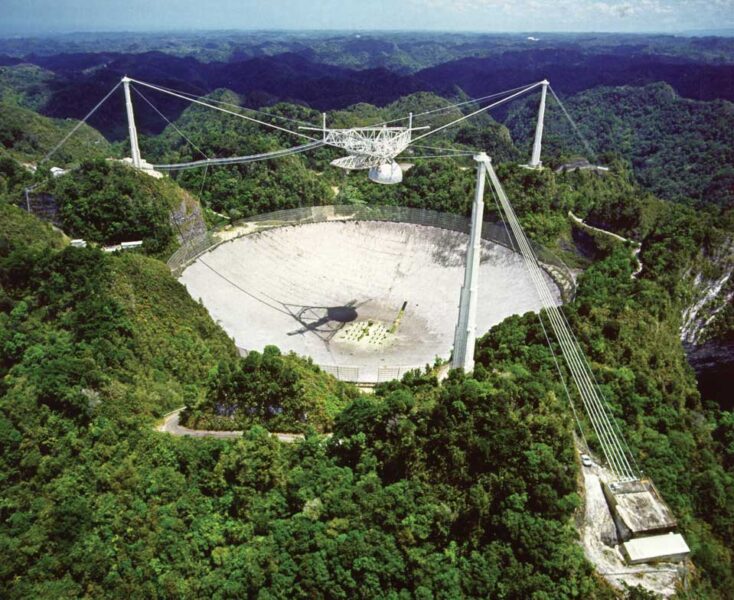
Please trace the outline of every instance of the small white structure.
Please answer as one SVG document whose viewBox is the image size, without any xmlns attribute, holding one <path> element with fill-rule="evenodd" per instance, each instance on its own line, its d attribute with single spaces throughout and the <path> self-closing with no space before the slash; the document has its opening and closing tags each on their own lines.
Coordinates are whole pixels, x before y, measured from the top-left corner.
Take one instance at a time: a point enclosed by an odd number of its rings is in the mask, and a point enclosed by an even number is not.
<svg viewBox="0 0 734 600">
<path fill-rule="evenodd" d="M 102 250 L 107 253 L 117 252 L 118 251 L 129 250 L 139 248 L 143 246 L 143 241 L 132 241 L 130 242 L 121 242 L 120 244 L 109 246 L 103 247 Z"/>
<path fill-rule="evenodd" d="M 141 158 L 138 167 L 136 167 L 139 171 L 148 175 L 154 178 L 159 179 L 165 175 L 159 171 L 155 170 L 153 165 Z M 129 157 L 121 159 L 106 159 L 110 161 L 119 162 L 135 167 L 133 159 Z"/>
<path fill-rule="evenodd" d="M 87 247 L 87 243 L 85 240 L 81 239 L 73 239 L 69 242 L 71 246 L 77 248 L 85 248 Z"/>
<path fill-rule="evenodd" d="M 59 177 L 68 173 L 68 170 L 63 169 L 59 167 L 51 167 L 50 171 L 51 175 L 55 178 Z"/>
<path fill-rule="evenodd" d="M 682 562 L 690 553 L 690 549 L 682 536 L 676 533 L 666 534 L 632 539 L 622 544 L 623 553 L 629 564 L 635 564 L 657 562 Z"/>
<path fill-rule="evenodd" d="M 400 165 L 393 160 L 389 162 L 370 168 L 368 175 L 369 179 L 375 183 L 388 184 L 397 184 L 402 182 L 403 174 Z"/>
</svg>

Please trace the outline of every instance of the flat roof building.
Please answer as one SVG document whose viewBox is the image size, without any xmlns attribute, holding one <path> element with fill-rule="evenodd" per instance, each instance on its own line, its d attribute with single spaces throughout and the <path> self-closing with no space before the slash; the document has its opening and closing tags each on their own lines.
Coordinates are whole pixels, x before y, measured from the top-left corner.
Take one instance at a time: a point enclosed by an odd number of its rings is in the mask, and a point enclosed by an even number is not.
<svg viewBox="0 0 734 600">
<path fill-rule="evenodd" d="M 634 564 L 656 562 L 679 562 L 685 559 L 689 554 L 690 550 L 682 536 L 676 533 L 636 538 L 623 543 L 622 547 L 625 557 L 629 564 Z"/>
</svg>

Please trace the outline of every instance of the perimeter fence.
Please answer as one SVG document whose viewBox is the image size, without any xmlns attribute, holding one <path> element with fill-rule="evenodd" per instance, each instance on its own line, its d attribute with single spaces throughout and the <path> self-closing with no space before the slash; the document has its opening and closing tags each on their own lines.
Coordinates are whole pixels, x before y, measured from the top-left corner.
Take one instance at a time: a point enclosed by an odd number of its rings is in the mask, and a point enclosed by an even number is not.
<svg viewBox="0 0 734 600">
<path fill-rule="evenodd" d="M 327 365 L 319 364 L 319 368 L 339 380 L 359 384 L 371 384 L 387 382 L 402 378 L 407 373 L 411 371 L 423 371 L 427 365 L 405 366 L 386 366 L 372 367 L 368 368 L 355 366 L 333 365 Z"/>
<path fill-rule="evenodd" d="M 261 214 L 237 221 L 228 228 L 215 232 L 207 232 L 186 242 L 168 259 L 168 266 L 177 277 L 184 269 L 201 255 L 221 244 L 243 236 L 274 228 L 337 221 L 380 221 L 412 224 L 440 228 L 469 234 L 471 227 L 471 219 L 460 215 L 419 208 L 384 206 L 327 205 L 289 209 Z M 561 259 L 544 247 L 531 242 L 542 268 L 548 273 L 558 286 L 564 301 L 570 300 L 575 292 L 575 280 L 570 270 Z M 502 222 L 483 221 L 482 239 L 499 244 L 515 251 L 518 247 L 512 235 Z"/>
<path fill-rule="evenodd" d="M 431 368 L 431 365 L 400 366 L 373 366 L 369 367 L 349 365 L 339 365 L 314 363 L 322 371 L 332 376 L 341 381 L 362 385 L 371 386 L 375 384 L 392 381 L 401 378 L 409 372 L 414 371 L 424 372 L 427 367 Z M 237 347 L 238 353 L 245 358 L 249 353 L 248 349 Z"/>
<path fill-rule="evenodd" d="M 187 241 L 170 257 L 167 264 L 176 277 L 200 256 L 220 245 L 241 237 L 274 228 L 329 222 L 362 221 L 378 221 L 402 223 L 439 228 L 469 234 L 471 226 L 471 219 L 459 215 L 418 208 L 387 206 L 330 205 L 290 209 L 265 213 L 237 221 L 227 228 L 214 232 L 208 232 Z M 322 370 L 343 381 L 359 383 L 377 383 L 399 378 L 409 371 L 423 368 L 423 366 L 399 366 L 389 365 L 373 368 L 345 365 L 318 365 Z M 531 242 L 540 264 L 557 285 L 564 301 L 571 299 L 575 292 L 575 280 L 569 268 L 549 250 Z M 516 251 L 517 245 L 514 238 L 504 224 L 485 220 L 482 229 L 482 239 Z M 240 348 L 240 353 L 245 354 L 247 350 Z"/>
</svg>

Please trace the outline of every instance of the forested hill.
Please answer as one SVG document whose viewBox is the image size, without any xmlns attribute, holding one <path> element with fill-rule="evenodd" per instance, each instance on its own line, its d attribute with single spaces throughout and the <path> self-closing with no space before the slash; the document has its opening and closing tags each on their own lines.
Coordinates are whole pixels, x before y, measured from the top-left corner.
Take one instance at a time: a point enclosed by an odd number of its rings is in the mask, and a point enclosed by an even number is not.
<svg viewBox="0 0 734 600">
<path fill-rule="evenodd" d="M 238 62 L 249 58 L 274 56 L 288 52 L 304 56 L 316 62 L 361 70 L 384 67 L 394 71 L 408 73 L 464 58 L 500 57 L 507 52 L 554 51 L 560 49 L 583 53 L 590 56 L 609 55 L 656 57 L 679 62 L 687 61 L 710 64 L 731 62 L 734 52 L 732 38 L 712 35 L 684 36 L 657 34 L 559 33 L 527 34 L 412 32 L 343 32 L 204 31 L 200 32 L 146 33 L 84 33 L 50 36 L 0 38 L 0 64 L 16 64 L 25 59 L 63 67 L 71 65 L 78 69 L 91 68 L 102 63 L 92 58 L 96 54 L 108 58 L 122 55 L 159 51 L 172 56 L 194 58 L 201 62 Z"/>
<path fill-rule="evenodd" d="M 36 162 L 53 149 L 56 144 L 68 134 L 77 123 L 71 120 L 47 118 L 10 100 L 0 100 L 0 149 L 6 151 L 21 162 Z M 115 155 L 110 144 L 98 131 L 85 124 L 70 138 L 69 143 L 64 145 L 55 156 L 53 165 L 66 165 L 84 158 L 105 158 Z"/>
<path fill-rule="evenodd" d="M 572 114 L 583 136 L 601 157 L 616 155 L 627 160 L 640 184 L 660 197 L 676 201 L 730 208 L 734 207 L 734 148 L 730 133 L 734 128 L 734 103 L 723 100 L 704 102 L 681 98 L 670 85 L 659 83 L 640 87 L 598 87 L 565 99 L 568 111 Z M 585 155 L 586 150 L 554 101 L 549 101 L 544 141 L 545 157 L 569 156 L 569 148 Z M 532 117 L 537 110 L 537 102 L 527 101 L 514 107 L 506 122 L 515 140 L 530 140 L 533 129 Z"/>
<path fill-rule="evenodd" d="M 51 136 L 44 133 L 45 125 L 20 111 L 27 107 L 58 119 L 79 118 L 125 74 L 197 94 L 217 94 L 226 89 L 236 93 L 235 103 L 255 108 L 271 107 L 280 102 L 302 106 L 301 115 L 348 110 L 354 116 L 354 105 L 365 103 L 389 110 L 372 113 L 396 115 L 388 106 L 400 104 L 403 112 L 422 106 L 404 100 L 426 92 L 453 99 L 480 96 L 548 77 L 594 150 L 605 159 L 620 155 L 629 161 L 639 182 L 657 195 L 673 200 L 728 207 L 734 198 L 731 147 L 725 133 L 732 128 L 734 53 L 729 40 L 622 36 L 602 36 L 598 38 L 550 37 L 536 44 L 514 37 L 497 39 L 467 38 L 465 46 L 442 39 L 422 43 L 416 38 L 402 48 L 400 38 L 389 42 L 377 36 L 353 39 L 337 36 L 329 40 L 314 36 L 266 39 L 265 35 L 253 37 L 251 50 L 238 49 L 231 38 L 219 38 L 211 43 L 225 54 L 208 62 L 200 55 L 156 48 L 151 39 L 137 52 L 96 52 L 53 53 L 51 40 L 47 52 L 26 53 L 20 63 L 0 67 L 0 97 L 5 104 L 0 116 L 0 138 L 20 138 L 25 130 L 25 152 L 50 145 Z M 527 153 L 534 119 L 535 95 L 521 106 L 493 113 L 512 130 L 513 143 Z M 110 139 L 123 140 L 127 134 L 121 91 L 94 114 L 89 123 Z M 560 139 L 564 153 L 570 148 L 588 155 L 550 101 L 545 156 L 563 158 L 553 144 Z M 364 58 L 369 55 L 402 53 L 424 62 L 432 50 L 438 52 L 429 67 L 408 72 Z M 155 136 L 168 125 L 142 98 L 134 96 L 139 131 Z M 171 122 L 179 118 L 188 105 L 181 100 L 145 90 L 145 94 Z M 492 151 L 491 136 L 473 136 L 464 144 Z M 336 60 L 336 48 L 346 53 L 343 61 Z M 169 50 L 183 41 L 176 38 Z M 505 152 L 495 159 L 508 159 Z"/>
<path fill-rule="evenodd" d="M 19 95 L 47 116 L 81 118 L 85 112 L 79 97 L 100 98 L 125 74 L 201 95 L 226 87 L 244 96 L 248 105 L 259 106 L 279 101 L 303 103 L 318 110 L 340 109 L 361 101 L 383 105 L 418 90 L 452 95 L 459 89 L 474 97 L 547 78 L 564 94 L 573 94 L 602 85 L 643 85 L 660 81 L 668 82 L 683 97 L 702 100 L 734 99 L 734 48 L 727 38 L 678 38 L 671 36 L 593 36 L 553 35 L 532 41 L 523 36 L 438 36 L 431 38 L 407 34 L 362 36 L 260 33 L 244 36 L 215 36 L 205 45 L 195 35 L 186 42 L 186 36 L 153 38 L 131 36 L 127 50 L 111 51 L 99 42 L 81 38 L 76 46 L 70 37 L 29 40 L 0 40 L 0 52 L 13 53 L 0 68 L 0 87 L 11 84 L 25 89 Z M 90 124 L 109 135 L 124 137 L 124 122 L 116 113 L 103 109 Z M 184 107 L 171 102 L 169 118 L 177 116 Z M 35 82 L 32 86 L 18 80 L 17 69 Z"/>
</svg>

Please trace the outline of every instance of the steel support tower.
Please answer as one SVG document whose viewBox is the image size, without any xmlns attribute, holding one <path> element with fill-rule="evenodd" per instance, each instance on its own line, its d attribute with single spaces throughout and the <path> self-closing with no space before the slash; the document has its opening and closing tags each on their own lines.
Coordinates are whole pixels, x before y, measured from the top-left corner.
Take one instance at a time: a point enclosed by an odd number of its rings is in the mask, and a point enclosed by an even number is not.
<svg viewBox="0 0 734 600">
<path fill-rule="evenodd" d="M 490 159 L 484 152 L 474 156 L 477 166 L 477 174 L 475 194 L 473 205 L 470 237 L 467 250 L 464 282 L 461 289 L 458 320 L 455 332 L 452 365 L 452 369 L 461 368 L 467 373 L 473 371 L 474 365 L 474 355 L 476 336 L 476 317 L 477 311 L 479 268 L 481 253 L 481 240 L 484 206 L 483 200 L 485 184 L 485 162 Z"/>
<path fill-rule="evenodd" d="M 549 84 L 548 80 L 541 81 L 541 97 L 533 146 L 531 159 L 527 166 L 534 169 L 538 169 L 542 167 L 541 156 L 541 151 L 542 137 L 544 125 L 544 117 L 547 91 Z"/>
<path fill-rule="evenodd" d="M 126 76 L 124 76 L 121 81 L 122 81 L 124 90 L 130 142 L 132 163 L 135 168 L 141 168 L 142 164 L 140 151 L 138 143 L 138 139 L 130 91 L 130 85 L 131 79 Z"/>
</svg>

